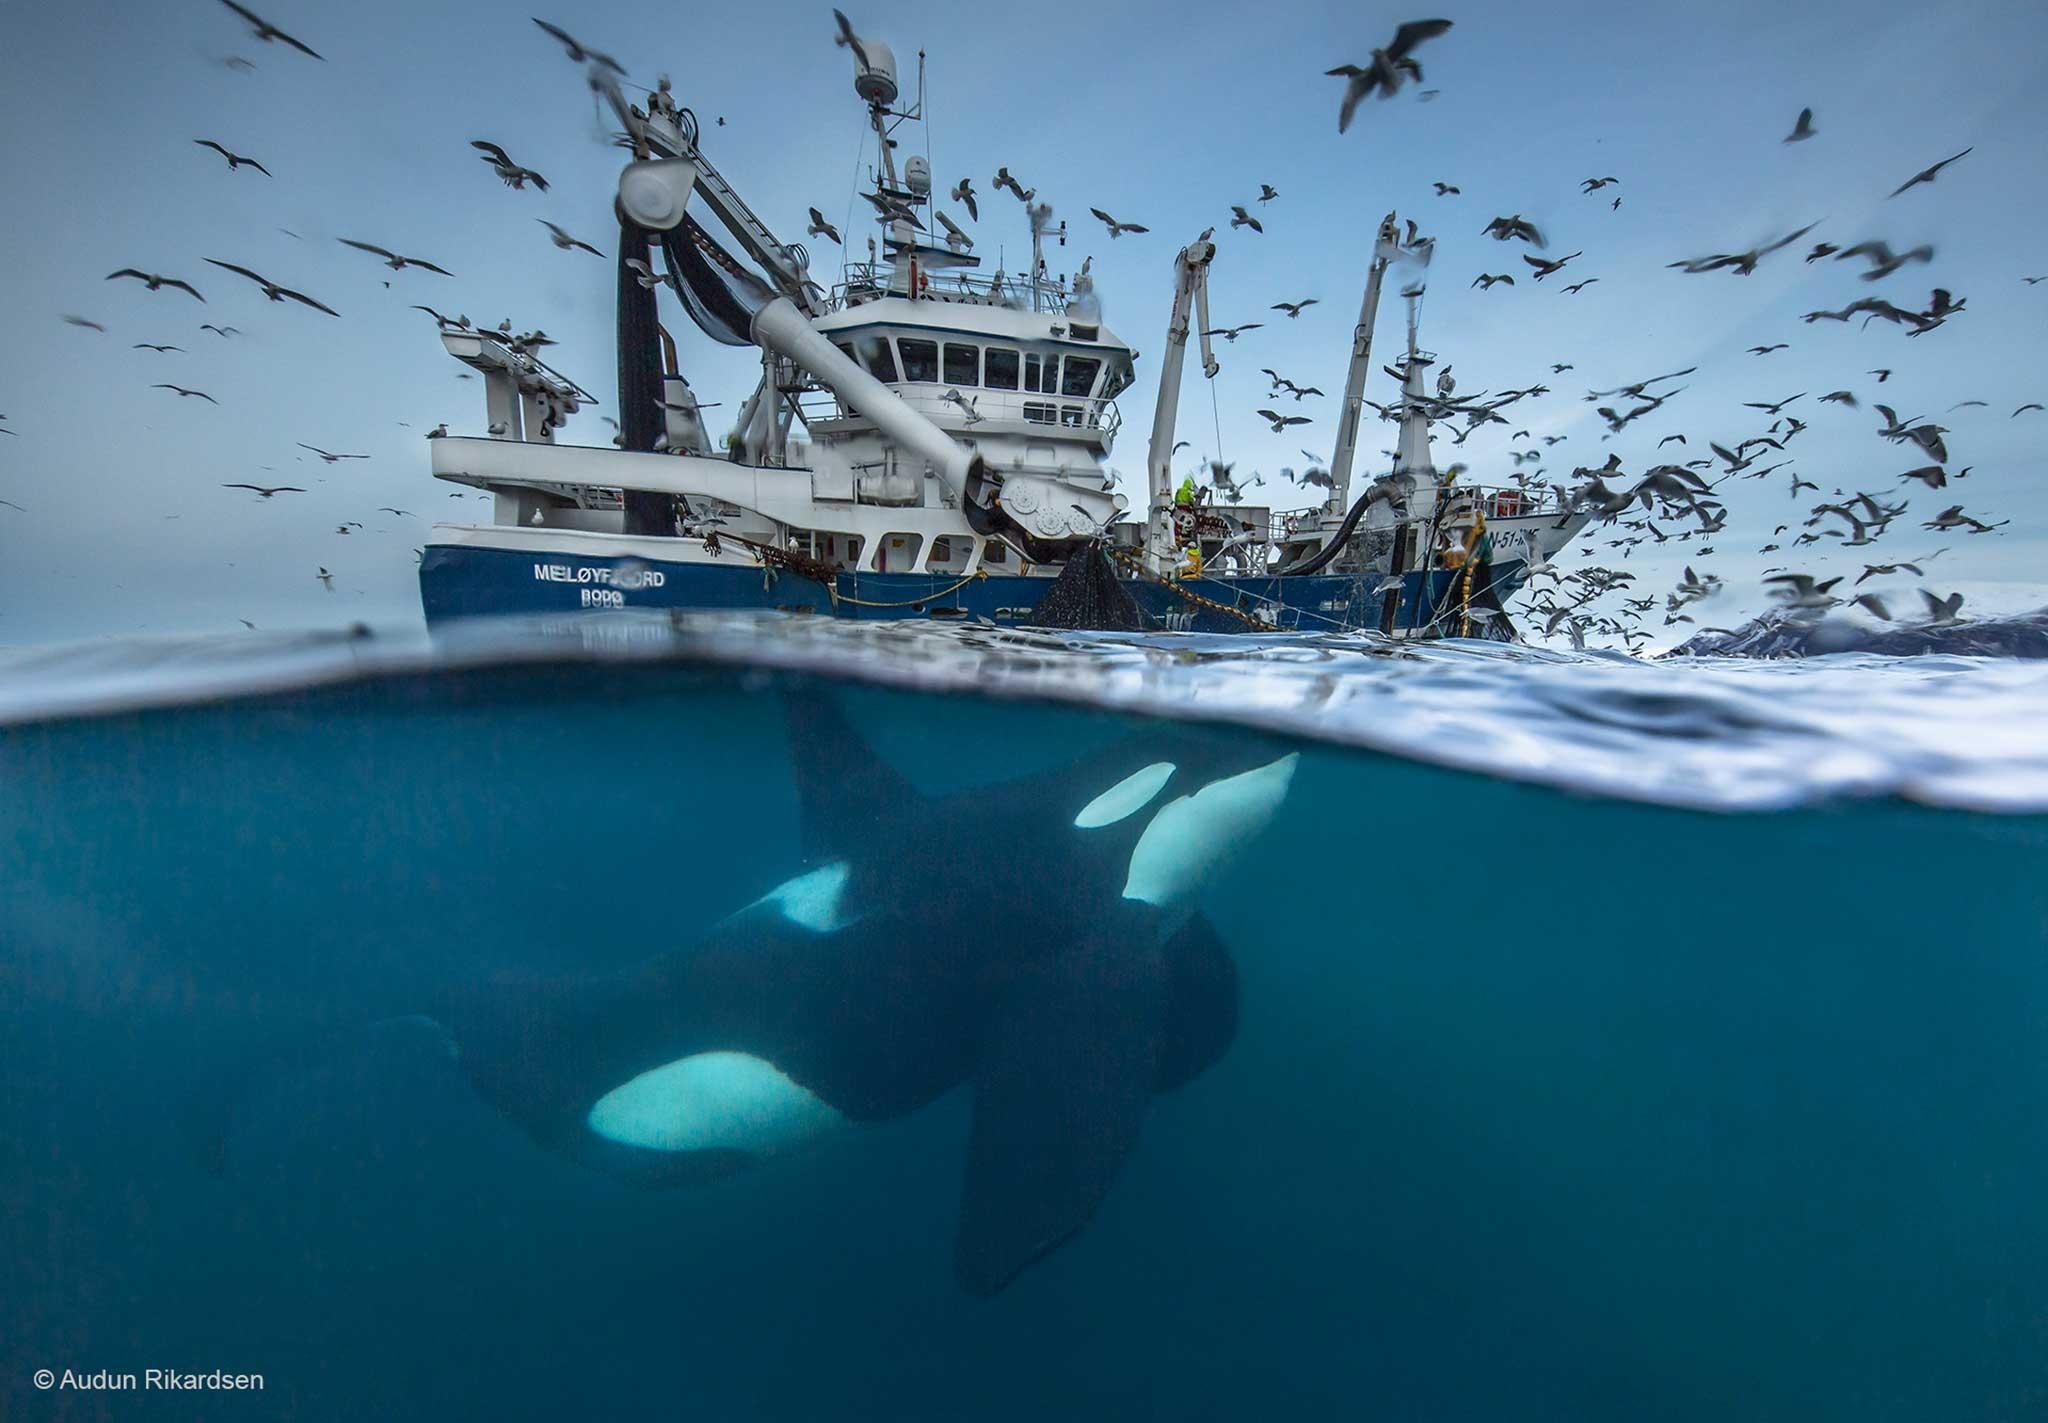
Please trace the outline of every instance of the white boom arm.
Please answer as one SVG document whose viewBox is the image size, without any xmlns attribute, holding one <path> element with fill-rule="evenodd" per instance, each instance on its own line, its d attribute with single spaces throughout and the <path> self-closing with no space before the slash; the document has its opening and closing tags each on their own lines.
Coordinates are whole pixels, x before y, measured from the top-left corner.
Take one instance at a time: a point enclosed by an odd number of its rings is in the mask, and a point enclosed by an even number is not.
<svg viewBox="0 0 2048 1423">
<path fill-rule="evenodd" d="M 1332 487 L 1326 515 L 1340 520 L 1349 508 L 1349 482 L 1355 456 L 1364 385 L 1371 366 L 1371 345 L 1383 276 L 1389 263 L 1400 255 L 1395 214 L 1390 212 L 1381 224 L 1354 334 L 1354 345 L 1337 430 L 1337 439 L 1330 466 Z"/>
<path fill-rule="evenodd" d="M 1205 377 L 1213 379 L 1220 369 L 1211 348 L 1207 293 L 1208 271 L 1216 250 L 1206 234 L 1178 252 L 1175 268 L 1175 291 L 1148 454 L 1149 511 L 1145 556 L 1149 569 L 1160 574 L 1179 563 L 1178 552 L 1173 546 L 1172 525 L 1173 489 L 1171 463 L 1184 360 L 1190 329 L 1190 311 L 1195 313 Z"/>
</svg>

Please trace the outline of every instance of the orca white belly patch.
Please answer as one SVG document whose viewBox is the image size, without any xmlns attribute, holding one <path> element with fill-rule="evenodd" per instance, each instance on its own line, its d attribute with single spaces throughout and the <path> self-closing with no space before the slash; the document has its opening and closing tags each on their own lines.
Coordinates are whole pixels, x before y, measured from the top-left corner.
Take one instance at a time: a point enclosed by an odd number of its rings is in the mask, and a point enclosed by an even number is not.
<svg viewBox="0 0 2048 1423">
<path fill-rule="evenodd" d="M 1158 762 L 1144 767 L 1098 795 L 1078 814 L 1073 822 L 1076 828 L 1091 829 L 1113 824 L 1127 817 L 1151 802 L 1177 768 L 1173 762 Z"/>
<path fill-rule="evenodd" d="M 775 905 L 787 920 L 817 933 L 831 933 L 854 922 L 859 916 L 846 913 L 842 901 L 851 866 L 841 860 L 786 881 L 757 900 L 756 905 Z"/>
<path fill-rule="evenodd" d="M 613 1142 L 665 1152 L 733 1150 L 765 1155 L 795 1148 L 846 1123 L 845 1116 L 767 1061 L 741 1052 L 715 1051 L 685 1057 L 642 1073 L 605 1094 L 590 1108 L 586 1120 L 591 1130 Z"/>
<path fill-rule="evenodd" d="M 1207 875 L 1227 857 L 1268 824 L 1287 795 L 1299 756 L 1293 752 L 1267 765 L 1208 784 L 1161 807 L 1142 834 L 1131 855 L 1124 897 L 1162 906 L 1181 901 L 1198 891 Z"/>
</svg>

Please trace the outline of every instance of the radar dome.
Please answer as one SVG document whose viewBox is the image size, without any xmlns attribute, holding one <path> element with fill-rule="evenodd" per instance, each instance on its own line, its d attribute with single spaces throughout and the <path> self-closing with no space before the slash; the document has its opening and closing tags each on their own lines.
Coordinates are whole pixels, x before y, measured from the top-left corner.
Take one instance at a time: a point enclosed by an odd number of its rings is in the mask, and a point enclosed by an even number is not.
<svg viewBox="0 0 2048 1423">
<path fill-rule="evenodd" d="M 897 69 L 892 50 L 881 41 L 861 38 L 856 55 L 856 94 L 865 101 L 886 106 L 893 103 L 898 96 Z"/>
<path fill-rule="evenodd" d="M 912 155 L 906 161 L 904 171 L 905 182 L 909 191 L 918 195 L 929 195 L 931 191 L 931 173 L 929 164 L 923 155 Z"/>
</svg>

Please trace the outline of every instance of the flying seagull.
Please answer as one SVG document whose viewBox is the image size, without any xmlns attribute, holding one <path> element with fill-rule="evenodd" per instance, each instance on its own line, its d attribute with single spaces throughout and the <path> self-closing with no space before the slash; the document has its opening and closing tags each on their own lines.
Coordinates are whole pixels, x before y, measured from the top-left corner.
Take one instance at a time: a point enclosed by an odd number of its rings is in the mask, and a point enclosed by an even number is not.
<svg viewBox="0 0 2048 1423">
<path fill-rule="evenodd" d="M 489 163 L 500 178 L 510 187 L 521 189 L 530 181 L 538 191 L 547 192 L 549 187 L 547 180 L 538 172 L 518 164 L 497 144 L 482 140 L 471 140 L 471 146 L 479 150 L 480 159 Z"/>
<path fill-rule="evenodd" d="M 248 268 L 207 257 L 207 262 L 245 277 L 257 283 L 262 289 L 266 297 L 273 302 L 292 300 L 337 317 L 339 313 L 322 303 L 304 294 L 279 285 Z"/>
<path fill-rule="evenodd" d="M 1256 232 L 1263 234 L 1263 226 L 1257 219 L 1251 216 L 1242 205 L 1232 205 L 1233 218 L 1230 225 L 1232 228 L 1247 227 Z"/>
<path fill-rule="evenodd" d="M 202 391 L 184 388 L 173 384 L 157 383 L 151 387 L 171 390 L 181 397 L 199 397 L 217 405 L 218 401 L 208 394 Z"/>
<path fill-rule="evenodd" d="M 1535 269 L 1533 279 L 1539 281 L 1559 270 L 1567 263 L 1583 253 L 1575 252 L 1565 257 L 1554 260 L 1543 259 L 1525 254 L 1524 261 Z"/>
<path fill-rule="evenodd" d="M 1494 217 L 1482 231 L 1484 235 L 1492 236 L 1499 241 L 1506 241 L 1517 237 L 1539 248 L 1546 246 L 1545 240 L 1537 228 L 1517 214 L 1509 217 Z"/>
<path fill-rule="evenodd" d="M 1452 22 L 1443 18 L 1408 22 L 1400 26 L 1391 42 L 1383 49 L 1375 49 L 1367 65 L 1344 64 L 1326 71 L 1326 76 L 1347 78 L 1347 85 L 1340 109 L 1339 133 L 1347 131 L 1361 102 L 1377 89 L 1383 99 L 1392 97 L 1409 77 L 1420 80 L 1423 72 L 1411 52 L 1423 41 L 1442 35 L 1452 27 Z"/>
<path fill-rule="evenodd" d="M 604 254 L 588 244 L 574 238 L 557 225 L 545 219 L 535 219 L 550 230 L 552 243 L 558 248 L 564 250 L 580 249 L 602 258 Z"/>
<path fill-rule="evenodd" d="M 972 187 L 970 178 L 962 178 L 951 191 L 951 199 L 962 204 L 969 211 L 971 220 L 978 221 L 977 195 Z"/>
<path fill-rule="evenodd" d="M 827 237 L 836 244 L 843 245 L 841 237 L 836 228 L 825 219 L 820 210 L 811 206 L 808 210 L 809 222 L 806 235 Z"/>
<path fill-rule="evenodd" d="M 217 142 L 209 139 L 198 139 L 193 141 L 195 145 L 210 148 L 224 157 L 229 164 L 231 172 L 236 170 L 241 166 L 250 166 L 266 176 L 272 176 L 264 165 L 254 159 L 235 154 Z"/>
<path fill-rule="evenodd" d="M 229 483 L 221 485 L 222 488 L 247 490 L 257 493 L 262 499 L 269 499 L 282 492 L 306 492 L 303 488 L 292 486 L 264 487 L 249 483 Z"/>
<path fill-rule="evenodd" d="M 1205 336 L 1219 336 L 1227 341 L 1234 342 L 1243 332 L 1254 329 L 1259 329 L 1262 324 L 1254 322 L 1231 327 L 1215 328 L 1201 332 Z"/>
<path fill-rule="evenodd" d="M 68 324 L 96 331 L 105 334 L 107 330 L 105 326 L 95 321 L 76 315 L 66 314 L 61 318 Z"/>
<path fill-rule="evenodd" d="M 332 464 L 341 460 L 352 459 L 366 459 L 370 457 L 365 454 L 340 454 L 332 453 L 299 441 L 298 447 L 314 453 L 320 457 L 324 463 Z"/>
<path fill-rule="evenodd" d="M 1440 196 L 1461 194 L 1461 189 L 1454 185 L 1438 181 L 1433 183 L 1435 195 Z"/>
<path fill-rule="evenodd" d="M 1801 110 L 1790 133 L 1784 138 L 1783 143 L 1792 143 L 1807 140 L 1814 136 L 1816 131 L 1812 126 L 1813 110 L 1809 107 Z"/>
<path fill-rule="evenodd" d="M 1113 241 L 1124 233 L 1144 234 L 1149 232 L 1149 228 L 1138 224 L 1119 221 L 1099 208 L 1090 208 L 1091 214 L 1104 223 Z"/>
<path fill-rule="evenodd" d="M 1941 170 L 1974 150 L 1971 146 L 1920 171 L 1887 196 L 1897 197 L 1916 185 L 1924 183 L 1932 183 Z"/>
<path fill-rule="evenodd" d="M 573 62 L 594 64 L 608 69 L 620 77 L 625 77 L 627 71 L 611 56 L 587 48 L 561 28 L 534 17 L 533 22 L 545 32 L 562 44 Z"/>
<path fill-rule="evenodd" d="M 1490 290 L 1494 284 L 1499 283 L 1510 285 L 1515 285 L 1514 278 L 1508 274 L 1482 274 L 1473 281 L 1472 286 Z"/>
<path fill-rule="evenodd" d="M 299 40 L 274 26 L 234 0 L 222 0 L 223 4 L 249 24 L 255 38 L 267 42 L 276 41 L 284 43 L 317 60 L 321 61 L 324 57 Z"/>
<path fill-rule="evenodd" d="M 1616 177 L 1608 176 L 1606 177 L 1591 177 L 1581 180 L 1582 193 L 1589 194 L 1609 185 L 1617 184 L 1620 180 Z"/>
<path fill-rule="evenodd" d="M 1285 312 L 1290 319 L 1297 318 L 1304 309 L 1310 305 L 1318 304 L 1318 299 L 1312 297 L 1296 302 L 1281 302 L 1273 304 L 1269 309 Z"/>
<path fill-rule="evenodd" d="M 174 352 L 183 353 L 183 348 L 168 344 L 144 343 L 134 343 L 131 349 L 149 349 L 158 353 L 167 353 Z"/>
<path fill-rule="evenodd" d="M 106 280 L 130 277 L 144 282 L 149 291 L 154 292 L 166 287 L 182 289 L 203 302 L 205 298 L 185 280 L 140 271 L 131 267 L 121 269 L 109 274 Z"/>
<path fill-rule="evenodd" d="M 841 11 L 834 9 L 833 13 L 839 32 L 834 40 L 835 46 L 850 48 L 861 70 L 866 71 L 872 68 L 867 52 L 857 36 L 849 20 Z"/>
<path fill-rule="evenodd" d="M 420 259 L 405 257 L 373 244 L 345 238 L 337 240 L 344 245 L 379 256 L 394 271 L 402 270 L 408 266 L 421 268 L 445 276 L 454 275 L 433 263 Z"/>
</svg>

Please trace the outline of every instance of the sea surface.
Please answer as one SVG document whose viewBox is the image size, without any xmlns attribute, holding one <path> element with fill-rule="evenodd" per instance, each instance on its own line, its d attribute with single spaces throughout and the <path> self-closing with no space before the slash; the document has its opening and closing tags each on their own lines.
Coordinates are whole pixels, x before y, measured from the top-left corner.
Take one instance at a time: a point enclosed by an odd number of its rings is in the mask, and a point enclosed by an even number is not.
<svg viewBox="0 0 2048 1423">
<path fill-rule="evenodd" d="M 0 1418 L 1103 1419 L 2041 1420 L 2048 1399 L 2048 663 L 1964 657 L 1662 662 L 1457 643 L 1402 650 L 1369 637 L 1108 637 L 740 619 L 570 621 L 475 630 L 436 642 L 376 635 L 125 643 L 0 655 Z M 1220 1061 L 1151 1105 L 1137 1144 L 1087 1227 L 990 1299 L 954 1281 L 968 1092 L 714 1184 L 651 1191 L 546 1152 L 418 1040 L 369 1030 L 466 983 L 603 974 L 679 948 L 805 868 L 788 708 L 824 699 L 919 793 L 937 798 L 1060 770 L 1122 742 L 1199 743 L 1261 762 L 1299 752 L 1286 800 L 1202 879 L 1199 906 L 1237 967 L 1238 1028 Z M 1012 897 L 961 909 L 957 932 L 1001 954 L 1006 924 L 1071 892 L 1050 854 L 995 818 L 902 866 L 900 894 L 940 893 L 961 865 L 1011 864 Z M 261 1373 L 262 1392 L 198 1395 L 37 1389 L 35 1370 Z M 234 1094 L 217 1155 L 189 1126 Z"/>
</svg>

